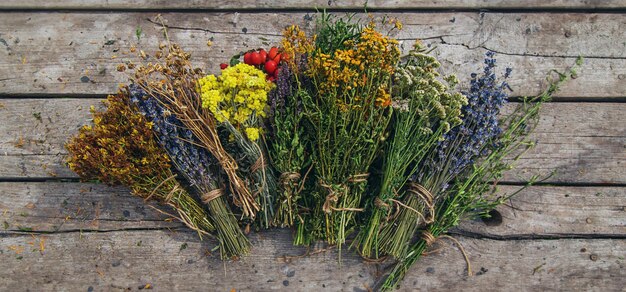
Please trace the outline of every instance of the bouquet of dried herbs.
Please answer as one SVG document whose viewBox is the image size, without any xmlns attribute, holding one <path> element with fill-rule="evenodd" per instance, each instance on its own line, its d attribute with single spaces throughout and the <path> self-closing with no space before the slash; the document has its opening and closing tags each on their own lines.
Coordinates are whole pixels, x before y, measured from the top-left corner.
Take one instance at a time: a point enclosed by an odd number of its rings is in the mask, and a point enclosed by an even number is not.
<svg viewBox="0 0 626 292">
<path fill-rule="evenodd" d="M 109 97 L 106 112 L 93 111 L 95 125 L 85 126 L 66 145 L 70 155 L 67 165 L 84 179 L 128 186 L 134 194 L 147 199 L 154 199 L 175 209 L 181 221 L 201 234 L 214 234 L 220 244 L 223 259 L 238 257 L 249 253 L 251 245 L 245 235 L 252 223 L 260 228 L 293 227 L 295 245 L 310 245 L 319 240 L 339 247 L 353 239 L 350 246 L 367 259 L 390 255 L 397 261 L 382 283 L 382 289 L 392 289 L 431 244 L 466 217 L 485 216 L 510 196 L 494 197 L 497 182 L 531 143 L 527 138 L 536 123 L 541 106 L 574 71 L 564 74 L 557 72 L 558 77 L 542 95 L 524 100 L 512 114 L 502 116 L 501 109 L 507 101 L 509 88 L 507 81 L 498 81 L 494 53 L 487 53 L 481 74 L 472 74 L 467 91 L 458 91 L 456 76 L 439 74 L 441 64 L 419 42 L 401 58 L 399 41 L 390 36 L 390 32 L 403 27 L 398 21 L 383 19 L 381 27 L 394 24 L 388 33 L 381 33 L 374 20 L 364 23 L 351 17 L 335 17 L 322 12 L 310 37 L 296 25 L 284 29 L 282 44 L 267 51 L 260 48 L 239 53 L 227 64 L 220 64 L 220 74 L 207 74 L 191 65 L 191 55 L 167 40 L 153 56 L 141 55 L 149 63 L 139 65 L 129 62 L 117 68 L 121 71 L 131 69 L 131 86 Z M 506 69 L 502 77 L 508 78 L 512 70 Z"/>
<path fill-rule="evenodd" d="M 270 111 L 268 127 L 269 152 L 272 164 L 280 174 L 278 178 L 278 192 L 274 225 L 281 227 L 289 227 L 294 226 L 294 220 L 301 220 L 298 214 L 300 194 L 304 187 L 306 173 L 305 168 L 311 162 L 307 156 L 308 150 L 306 146 L 306 130 L 303 126 L 303 116 L 301 103 L 302 95 L 308 94 L 304 89 L 297 88 L 294 73 L 289 66 L 281 66 L 276 80 L 277 88 L 270 93 Z"/>
<path fill-rule="evenodd" d="M 472 74 L 471 86 L 467 94 L 469 104 L 463 107 L 463 124 L 445 135 L 445 140 L 439 143 L 434 155 L 426 163 L 433 173 L 437 173 L 439 178 L 433 180 L 441 185 L 435 185 L 439 190 L 435 198 L 435 214 L 432 223 L 421 229 L 419 239 L 415 242 L 409 240 L 405 242 L 408 247 L 382 283 L 381 290 L 390 290 L 396 287 L 411 266 L 420 258 L 427 248 L 448 230 L 458 224 L 460 220 L 480 216 L 484 217 L 489 216 L 489 212 L 512 196 L 536 182 L 539 177 L 533 176 L 526 185 L 515 192 L 504 196 L 496 197 L 497 183 L 506 171 L 511 169 L 518 157 L 535 144 L 528 137 L 538 121 L 540 109 L 544 103 L 550 101 L 552 96 L 563 82 L 576 74 L 575 67 L 582 65 L 582 58 L 578 59 L 575 66 L 566 74 L 553 70 L 559 79 L 551 80 L 549 87 L 541 94 L 535 97 L 525 98 L 513 113 L 499 118 L 500 109 L 507 99 L 506 90 L 510 88 L 506 82 L 497 82 L 495 71 L 496 62 L 493 52 L 487 52 L 485 60 L 485 66 L 482 74 Z M 507 68 L 504 77 L 508 78 L 512 70 Z M 468 261 L 468 274 L 471 274 L 471 268 Z"/>
<path fill-rule="evenodd" d="M 238 161 L 240 166 L 245 166 L 245 171 L 251 179 L 249 185 L 251 190 L 257 194 L 258 203 L 260 207 L 259 225 L 264 228 L 270 228 L 274 215 L 274 197 L 276 190 L 276 178 L 270 166 L 264 145 L 259 143 L 262 139 L 262 119 L 266 117 L 267 94 L 274 85 L 267 79 L 265 73 L 256 67 L 243 63 L 239 63 L 223 69 L 220 76 L 208 75 L 198 80 L 202 101 L 202 107 L 210 112 L 216 119 L 229 136 L 228 140 L 232 140 L 236 144 L 239 155 Z"/>
<path fill-rule="evenodd" d="M 155 54 L 156 60 L 145 65 L 136 66 L 131 77 L 134 84 L 138 85 L 148 96 L 157 100 L 167 113 L 176 116 L 184 128 L 190 131 L 200 147 L 206 149 L 216 160 L 225 174 L 231 191 L 233 204 L 239 208 L 245 217 L 254 219 L 260 209 L 255 196 L 251 191 L 249 185 L 238 173 L 238 164 L 234 157 L 225 150 L 218 132 L 219 119 L 209 109 L 204 107 L 201 95 L 201 85 L 198 81 L 205 76 L 201 69 L 192 67 L 190 60 L 191 55 L 182 50 L 177 44 L 160 45 L 160 50 Z"/>
<path fill-rule="evenodd" d="M 433 211 L 416 209 L 423 205 L 432 205 L 431 199 L 418 187 L 407 182 L 420 170 L 421 162 L 451 128 L 461 123 L 461 107 L 468 102 L 462 94 L 449 92 L 457 83 L 456 76 L 446 76 L 442 79 L 437 71 L 441 64 L 433 57 L 428 55 L 418 42 L 395 70 L 392 86 L 392 93 L 394 100 L 392 104 L 393 116 L 391 131 L 383 152 L 382 172 L 377 193 L 371 205 L 372 211 L 366 218 L 366 222 L 353 244 L 359 248 L 361 255 L 368 257 L 377 257 L 379 251 L 385 254 L 397 255 L 396 250 L 401 250 L 420 225 L 432 222 Z M 394 224 L 396 218 L 400 218 L 399 224 Z M 411 219 L 401 218 L 410 215 Z M 442 81 L 448 82 L 448 88 Z"/>
<path fill-rule="evenodd" d="M 312 142 L 312 154 L 316 179 L 317 191 L 321 198 L 315 203 L 323 213 L 314 216 L 324 216 L 324 231 L 326 241 L 330 244 L 336 244 L 340 247 L 356 226 L 356 213 L 363 211 L 363 198 L 367 189 L 371 166 L 377 155 L 386 137 L 386 130 L 391 117 L 390 103 L 391 105 L 390 84 L 392 75 L 400 54 L 397 41 L 378 32 L 373 22 L 365 26 L 340 18 L 335 19 L 325 14 L 318 20 L 316 33 L 315 48 L 308 58 L 308 68 L 306 74 L 310 79 L 314 91 L 302 101 L 305 116 L 311 128 L 309 135 Z"/>
<path fill-rule="evenodd" d="M 69 153 L 67 161 L 69 167 L 84 180 L 97 180 L 112 185 L 120 184 L 129 187 L 134 194 L 147 200 L 151 199 L 172 207 L 178 214 L 178 219 L 186 225 L 200 234 L 210 234 L 216 230 L 206 213 L 202 207 L 179 183 L 170 169 L 171 163 L 170 158 L 154 138 L 152 130 L 154 124 L 146 120 L 144 116 L 139 113 L 130 102 L 128 90 L 124 89 L 115 95 L 111 95 L 107 98 L 105 111 L 98 111 L 92 106 L 93 125 L 85 125 L 79 131 L 65 146 Z"/>
<path fill-rule="evenodd" d="M 239 226 L 238 221 L 231 209 L 226 199 L 227 192 L 222 186 L 219 165 L 215 158 L 210 155 L 206 149 L 197 146 L 197 141 L 190 130 L 185 128 L 180 120 L 175 116 L 167 113 L 155 98 L 146 96 L 145 92 L 138 86 L 133 84 L 130 88 L 132 102 L 137 105 L 138 109 L 151 123 L 156 138 L 161 146 L 168 154 L 177 170 L 200 196 L 201 201 L 207 205 L 210 218 L 216 227 L 217 238 L 220 242 L 222 258 L 231 258 L 249 253 L 250 243 Z"/>
</svg>

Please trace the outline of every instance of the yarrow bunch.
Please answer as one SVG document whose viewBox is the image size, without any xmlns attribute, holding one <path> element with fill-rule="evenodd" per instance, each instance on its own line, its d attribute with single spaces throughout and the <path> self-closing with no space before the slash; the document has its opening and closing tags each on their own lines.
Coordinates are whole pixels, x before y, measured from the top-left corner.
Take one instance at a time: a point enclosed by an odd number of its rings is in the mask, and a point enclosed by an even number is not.
<svg viewBox="0 0 626 292">
<path fill-rule="evenodd" d="M 398 258 L 405 257 L 408 250 L 407 244 L 419 228 L 434 220 L 434 206 L 448 187 L 448 184 L 481 157 L 488 154 L 490 146 L 494 146 L 502 131 L 498 123 L 498 115 L 507 98 L 506 91 L 508 87 L 506 82 L 496 83 L 494 54 L 490 51 L 486 56 L 483 75 L 472 74 L 470 90 L 466 93 L 467 102 L 459 113 L 462 117 L 458 126 L 445 133 L 440 141 L 427 151 L 423 161 L 418 162 L 419 170 L 410 177 L 409 189 L 412 190 L 405 199 L 404 203 L 413 209 L 403 208 L 395 219 L 382 230 L 383 242 L 380 247 L 384 252 Z M 508 78 L 511 71 L 507 69 L 504 77 Z M 424 217 L 424 213 L 430 214 L 428 218 Z"/>
<path fill-rule="evenodd" d="M 309 34 L 296 25 L 286 27 L 279 47 L 257 48 L 237 54 L 215 74 L 206 74 L 204 70 L 191 66 L 191 55 L 168 39 L 152 57 L 140 51 L 141 65 L 129 61 L 117 67 L 119 71 L 129 70 L 130 86 L 109 97 L 104 112 L 93 111 L 93 125 L 86 125 L 65 145 L 69 153 L 68 166 L 83 179 L 128 186 L 135 195 L 160 202 L 173 208 L 182 222 L 202 235 L 213 235 L 219 242 L 222 259 L 237 258 L 248 253 L 252 247 L 246 236 L 251 228 L 290 227 L 295 229 L 293 244 L 311 245 L 320 240 L 340 248 L 353 237 L 350 247 L 365 258 L 381 260 L 388 255 L 396 261 L 379 288 L 385 290 L 394 288 L 430 245 L 465 218 L 485 215 L 516 193 L 495 197 L 497 182 L 532 143 L 527 138 L 537 121 L 542 104 L 549 101 L 560 84 L 576 73 L 573 69 L 566 74 L 553 71 L 558 76 L 540 96 L 523 99 L 512 114 L 504 115 L 500 111 L 507 102 L 511 69 L 506 68 L 500 79 L 497 72 L 495 54 L 487 51 L 482 72 L 470 75 L 467 89 L 459 92 L 457 84 L 466 84 L 455 76 L 440 74 L 442 64 L 419 41 L 402 57 L 399 41 L 390 36 L 403 25 L 394 19 L 361 21 L 352 16 L 336 17 L 322 12 Z M 529 178 L 528 186 L 535 183 L 539 177 Z"/>
<path fill-rule="evenodd" d="M 418 210 L 418 205 L 431 204 L 422 192 L 407 185 L 408 180 L 419 170 L 423 160 L 431 149 L 437 145 L 451 129 L 461 123 L 461 107 L 467 104 L 467 98 L 459 93 L 450 93 L 458 81 L 454 75 L 442 77 L 436 71 L 441 65 L 435 58 L 427 54 L 418 41 L 409 53 L 404 62 L 397 67 L 393 80 L 393 107 L 394 125 L 383 155 L 382 175 L 377 195 L 373 201 L 372 211 L 365 226 L 361 231 L 355 243 L 360 249 L 361 254 L 366 257 L 377 256 L 379 250 L 395 255 L 391 250 L 402 248 L 407 239 L 411 238 L 417 226 L 432 221 L 432 215 Z M 415 220 L 400 221 L 407 226 L 393 224 L 385 227 L 388 222 L 393 222 L 394 216 L 403 216 L 405 213 L 414 216 Z M 391 238 L 390 232 L 397 234 L 399 238 Z M 399 201 L 408 198 L 404 203 Z"/>
</svg>

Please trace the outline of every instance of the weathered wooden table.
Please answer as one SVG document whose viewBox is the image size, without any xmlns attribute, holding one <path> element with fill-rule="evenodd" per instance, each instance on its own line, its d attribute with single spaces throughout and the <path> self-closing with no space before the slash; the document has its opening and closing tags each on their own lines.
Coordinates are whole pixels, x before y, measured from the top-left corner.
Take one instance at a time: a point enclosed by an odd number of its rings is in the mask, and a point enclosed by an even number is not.
<svg viewBox="0 0 626 292">
<path fill-rule="evenodd" d="M 159 290 L 331 290 L 362 291 L 374 286 L 375 278 L 386 266 L 364 262 L 348 253 L 339 267 L 335 250 L 300 258 L 284 258 L 305 253 L 304 249 L 291 247 L 289 230 L 280 230 L 251 234 L 254 246 L 252 255 L 235 262 L 222 263 L 215 255 L 207 256 L 216 242 L 199 240 L 196 235 L 150 208 L 123 189 L 78 182 L 75 175 L 64 166 L 64 141 L 90 119 L 88 109 L 126 80 L 114 69 L 133 43 L 149 52 L 162 40 L 160 26 L 151 21 L 159 12 L 167 22 L 171 38 L 193 53 L 197 64 L 214 69 L 238 50 L 278 43 L 282 27 L 292 22 L 310 28 L 313 7 L 361 11 L 362 1 L 247 1 L 151 1 L 7 0 L 0 2 L 0 266 L 0 291 L 43 290 L 101 291 L 152 288 Z M 626 284 L 626 67 L 626 0 L 591 1 L 575 0 L 540 1 L 414 0 L 410 1 L 369 1 L 370 10 L 381 9 L 404 22 L 404 29 L 397 37 L 410 43 L 415 37 L 438 47 L 436 51 L 447 72 L 458 71 L 461 78 L 478 69 L 486 49 L 496 51 L 499 64 L 513 67 L 514 96 L 537 94 L 546 85 L 545 74 L 552 68 L 563 69 L 581 55 L 586 59 L 577 79 L 565 84 L 553 102 L 545 106 L 535 137 L 537 145 L 502 182 L 504 191 L 518 187 L 533 174 L 557 173 L 548 180 L 527 190 L 499 209 L 502 220 L 465 222 L 452 232 L 468 251 L 475 275 L 468 278 L 461 254 L 452 246 L 426 256 L 408 275 L 401 288 L 408 290 L 568 290 L 623 291 Z M 211 49 L 205 45 L 209 38 L 214 42 Z"/>
</svg>

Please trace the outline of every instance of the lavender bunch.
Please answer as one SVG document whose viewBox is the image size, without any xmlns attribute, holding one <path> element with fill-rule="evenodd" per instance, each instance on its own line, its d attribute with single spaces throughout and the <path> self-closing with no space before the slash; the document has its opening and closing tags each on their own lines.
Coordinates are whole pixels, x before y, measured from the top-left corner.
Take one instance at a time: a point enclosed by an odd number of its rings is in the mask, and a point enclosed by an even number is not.
<svg viewBox="0 0 626 292">
<path fill-rule="evenodd" d="M 191 131 L 183 126 L 181 121 L 174 115 L 168 113 L 156 99 L 147 95 L 145 91 L 136 85 L 130 85 L 131 101 L 136 104 L 140 111 L 152 125 L 153 132 L 162 148 L 166 150 L 176 168 L 200 195 L 201 201 L 207 205 L 209 213 L 218 233 L 217 237 L 220 242 L 222 259 L 248 254 L 250 244 L 238 225 L 238 221 L 232 212 L 224 196 L 224 191 L 221 187 L 219 173 L 219 163 L 203 148 L 197 146 L 197 140 Z"/>
<path fill-rule="evenodd" d="M 503 132 L 498 120 L 501 108 L 507 101 L 507 91 L 512 91 L 506 81 L 498 82 L 495 74 L 496 60 L 494 56 L 494 52 L 488 51 L 485 56 L 483 74 L 479 76 L 475 73 L 471 73 L 470 87 L 469 91 L 463 93 L 468 97 L 468 104 L 462 108 L 463 118 L 463 123 L 444 135 L 444 140 L 440 142 L 434 154 L 428 161 L 418 179 L 423 179 L 430 174 L 436 181 L 437 187 L 443 190 L 447 189 L 449 180 L 458 175 L 475 162 L 477 158 L 486 156 L 490 150 L 497 146 L 497 139 Z M 508 79 L 513 69 L 505 68 L 504 79 Z"/>
<path fill-rule="evenodd" d="M 394 222 L 382 230 L 382 236 L 381 250 L 398 258 L 404 257 L 408 250 L 407 242 L 411 239 L 421 224 L 430 223 L 434 220 L 435 206 L 439 197 L 443 194 L 452 180 L 459 175 L 478 158 L 489 153 L 487 147 L 495 145 L 495 140 L 502 132 L 498 122 L 498 115 L 507 98 L 506 92 L 509 88 L 506 82 L 497 83 L 494 70 L 496 65 L 493 52 L 488 52 L 485 57 L 483 75 L 471 74 L 471 86 L 468 92 L 464 92 L 468 101 L 461 109 L 462 123 L 445 134 L 436 147 L 430 149 L 424 160 L 419 164 L 419 170 L 411 179 L 404 204 L 412 208 L 402 208 Z M 507 68 L 504 78 L 509 78 L 511 70 Z"/>
<path fill-rule="evenodd" d="M 514 112 L 504 117 L 494 117 L 507 99 L 506 92 L 508 85 L 504 82 L 496 82 L 494 71 L 496 61 L 490 51 L 486 56 L 484 72 L 479 78 L 477 74 L 472 74 L 471 87 L 468 93 L 470 104 L 464 111 L 467 115 L 465 125 L 477 124 L 451 133 L 450 138 L 462 140 L 471 144 L 467 148 L 455 151 L 450 150 L 456 143 L 441 143 L 438 149 L 436 159 L 448 157 L 447 161 L 439 160 L 439 163 L 455 162 L 450 167 L 438 168 L 445 173 L 441 176 L 454 176 L 449 184 L 440 185 L 441 190 L 439 194 L 434 222 L 424 229 L 419 240 L 411 245 L 407 242 L 408 249 L 404 257 L 400 258 L 382 284 L 381 290 L 391 290 L 401 281 L 408 270 L 422 255 L 427 248 L 440 236 L 456 225 L 464 218 L 480 216 L 488 216 L 489 212 L 512 196 L 538 181 L 538 176 L 531 177 L 526 185 L 510 194 L 494 198 L 498 180 L 503 176 L 504 172 L 511 169 L 518 157 L 535 144 L 527 138 L 537 124 L 541 107 L 546 102 L 550 101 L 552 96 L 563 82 L 576 75 L 575 67 L 582 65 L 582 58 L 577 59 L 576 66 L 566 74 L 553 70 L 558 76 L 558 80 L 551 80 L 547 89 L 540 95 L 524 99 Z M 456 160 L 449 156 L 441 156 L 441 152 L 456 156 Z M 473 113 L 477 110 L 486 111 L 485 115 Z M 510 75 L 511 70 L 506 68 L 505 79 Z M 472 273 L 468 263 L 468 274 Z M 483 131 L 478 130 L 481 124 Z"/>
</svg>

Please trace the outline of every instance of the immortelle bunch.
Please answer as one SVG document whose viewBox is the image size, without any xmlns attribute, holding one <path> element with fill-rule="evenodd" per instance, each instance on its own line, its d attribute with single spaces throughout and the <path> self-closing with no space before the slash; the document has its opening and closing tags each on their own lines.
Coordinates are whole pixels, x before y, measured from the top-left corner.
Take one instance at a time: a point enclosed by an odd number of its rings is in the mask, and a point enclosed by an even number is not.
<svg viewBox="0 0 626 292">
<path fill-rule="evenodd" d="M 461 107 L 467 103 L 467 99 L 460 93 L 451 93 L 458 80 L 453 75 L 441 77 L 437 70 L 441 65 L 435 58 L 427 54 L 418 41 L 395 71 L 392 88 L 393 104 L 393 119 L 390 129 L 391 135 L 383 151 L 382 172 L 376 197 L 370 202 L 371 214 L 367 217 L 365 226 L 361 230 L 354 242 L 363 257 L 378 257 L 379 246 L 384 252 L 405 246 L 406 240 L 411 237 L 418 225 L 432 222 L 433 211 L 416 211 L 416 205 L 433 205 L 428 197 L 412 185 L 407 185 L 408 180 L 417 172 L 421 162 L 451 128 L 461 123 Z M 406 212 L 414 216 L 416 220 L 406 222 L 409 226 L 396 225 L 383 229 L 387 222 L 393 222 L 394 216 L 403 216 Z M 398 238 L 389 238 L 389 232 L 397 232 Z M 379 235 L 385 239 L 380 247 Z M 406 196 L 410 198 L 403 203 L 401 201 Z"/>
<path fill-rule="evenodd" d="M 267 98 L 268 92 L 274 87 L 273 83 L 266 78 L 266 74 L 253 66 L 243 63 L 239 63 L 223 69 L 220 76 L 208 75 L 198 80 L 202 101 L 202 107 L 210 112 L 231 137 L 236 144 L 239 151 L 239 164 L 252 179 L 250 189 L 257 194 L 258 203 L 261 207 L 259 221 L 262 228 L 270 228 L 274 214 L 274 198 L 276 191 L 276 178 L 270 166 L 264 145 L 262 143 L 262 119 L 266 117 Z"/>
<path fill-rule="evenodd" d="M 324 218 L 325 234 L 327 242 L 341 247 L 349 233 L 356 227 L 355 214 L 363 210 L 362 199 L 366 189 L 371 166 L 385 138 L 386 131 L 391 115 L 389 107 L 391 100 L 389 84 L 400 54 L 397 41 L 378 32 L 373 23 L 363 26 L 341 18 L 333 19 L 325 14 L 318 19 L 317 30 L 316 48 L 309 57 L 307 75 L 311 80 L 314 91 L 309 99 L 303 99 L 305 116 L 311 126 L 310 138 L 316 142 L 312 147 L 317 186 L 322 199 L 315 203 L 324 213 L 316 215 Z"/>
<path fill-rule="evenodd" d="M 136 104 L 140 112 L 153 124 L 152 129 L 156 138 L 160 145 L 168 154 L 177 170 L 200 195 L 201 201 L 206 204 L 210 217 L 216 228 L 217 238 L 219 240 L 222 259 L 237 257 L 247 254 L 250 248 L 250 243 L 240 228 L 237 219 L 231 210 L 226 198 L 226 192 L 221 186 L 219 164 L 204 148 L 198 147 L 198 143 L 191 130 L 185 128 L 180 120 L 174 115 L 168 113 L 158 101 L 149 96 L 138 86 L 134 84 L 130 86 L 131 101 Z"/>
<path fill-rule="evenodd" d="M 129 63 L 128 67 L 134 67 L 134 73 L 130 76 L 133 83 L 139 86 L 145 91 L 147 96 L 153 98 L 170 114 L 174 115 L 182 124 L 184 128 L 191 131 L 199 146 L 207 150 L 218 162 L 228 179 L 234 205 L 241 209 L 244 216 L 254 220 L 259 207 L 247 184 L 239 175 L 237 162 L 224 148 L 217 129 L 218 125 L 217 117 L 208 109 L 203 108 L 198 80 L 205 76 L 201 69 L 193 68 L 190 61 L 191 55 L 185 52 L 176 44 L 168 43 L 159 46 L 159 50 L 148 64 L 136 66 Z"/>
<path fill-rule="evenodd" d="M 441 169 L 449 173 L 460 172 L 449 184 L 442 186 L 436 204 L 436 211 L 434 222 L 423 229 L 417 243 L 406 242 L 409 247 L 407 253 L 398 261 L 382 283 L 381 290 L 391 290 L 398 285 L 412 265 L 416 263 L 429 246 L 464 219 L 480 216 L 488 216 L 489 212 L 509 198 L 537 181 L 537 176 L 533 176 L 525 186 L 511 194 L 495 197 L 497 186 L 496 182 L 501 179 L 505 171 L 512 169 L 518 158 L 535 143 L 527 138 L 537 124 L 540 110 L 544 103 L 549 101 L 561 84 L 576 74 L 575 67 L 582 65 L 582 59 L 578 59 L 575 66 L 566 74 L 553 70 L 558 76 L 558 80 L 549 80 L 550 84 L 542 94 L 526 99 L 510 114 L 498 119 L 498 125 L 489 118 L 480 118 L 481 113 L 473 112 L 478 109 L 487 113 L 496 110 L 490 107 L 482 108 L 481 104 L 489 100 L 493 103 L 505 102 L 506 98 L 504 91 L 509 86 L 504 82 L 496 82 L 494 71 L 495 61 L 492 53 L 488 53 L 485 61 L 486 65 L 482 75 L 472 74 L 471 87 L 468 93 L 469 103 L 463 110 L 465 126 L 448 133 L 448 140 L 439 145 L 435 163 L 443 161 L 456 162 L 448 169 Z M 489 125 L 496 127 L 489 130 L 494 135 L 485 134 L 489 126 L 473 126 L 469 120 L 490 121 Z M 449 149 L 458 139 L 469 143 L 466 149 L 459 151 Z M 472 138 L 482 136 L 485 140 L 478 139 L 472 142 Z M 468 261 L 468 274 L 471 274 L 471 267 Z M 510 75 L 510 69 L 506 70 L 505 76 Z M 465 170 L 458 171 L 457 167 L 464 167 Z"/>
<path fill-rule="evenodd" d="M 130 103 L 127 90 L 121 90 L 118 94 L 108 96 L 106 103 L 107 109 L 101 112 L 92 107 L 93 125 L 85 125 L 79 131 L 65 146 L 69 153 L 67 161 L 69 167 L 84 180 L 97 180 L 112 185 L 123 185 L 129 187 L 133 194 L 147 200 L 152 199 L 171 207 L 178 213 L 178 219 L 187 226 L 201 234 L 209 234 L 215 230 L 214 226 L 208 219 L 207 213 L 197 201 L 181 187 L 170 169 L 170 159 L 154 139 L 152 131 L 153 124 L 147 121 Z"/>
<path fill-rule="evenodd" d="M 282 51 L 283 61 L 277 70 L 276 86 L 268 95 L 269 110 L 267 126 L 268 147 L 272 165 L 280 174 L 278 178 L 278 189 L 276 213 L 274 225 L 282 227 L 290 227 L 297 224 L 297 230 L 294 242 L 299 242 L 298 237 L 305 235 L 302 225 L 304 214 L 300 214 L 306 204 L 301 199 L 301 193 L 305 187 L 306 178 L 308 173 L 305 169 L 311 162 L 302 106 L 302 97 L 308 95 L 309 80 L 303 73 L 306 69 L 306 55 L 313 50 L 314 45 L 298 27 L 293 25 L 283 30 Z"/>
</svg>

